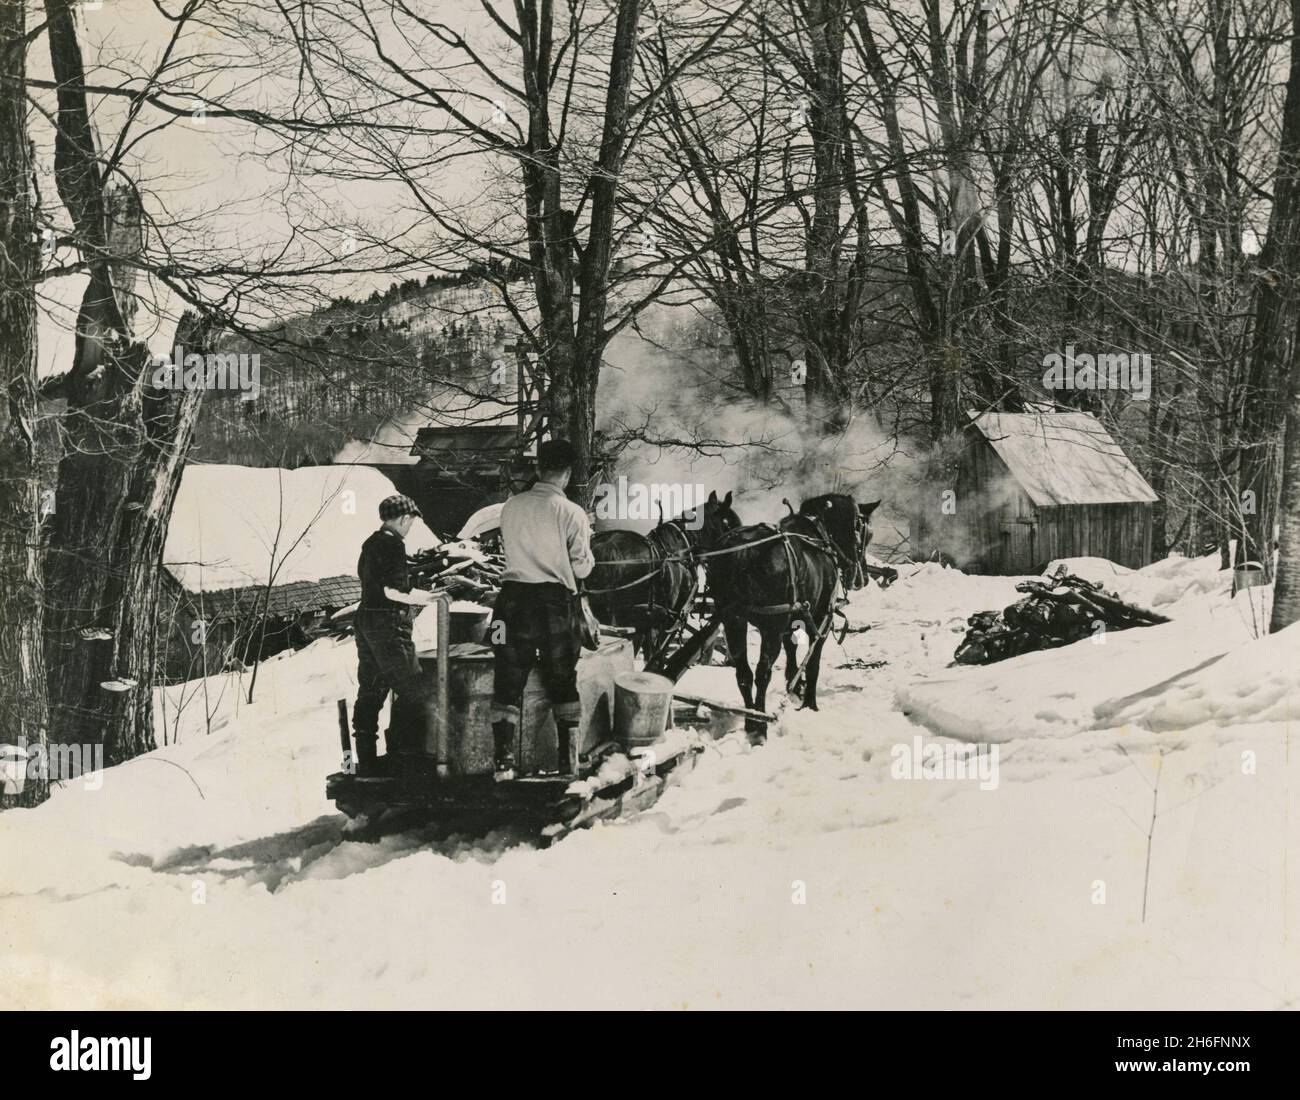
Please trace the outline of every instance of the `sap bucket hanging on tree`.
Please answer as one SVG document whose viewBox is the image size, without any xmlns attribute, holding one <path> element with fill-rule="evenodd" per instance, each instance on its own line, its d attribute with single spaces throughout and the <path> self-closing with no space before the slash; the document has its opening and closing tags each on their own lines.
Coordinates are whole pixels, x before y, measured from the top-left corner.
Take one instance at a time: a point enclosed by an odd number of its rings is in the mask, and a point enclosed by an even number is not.
<svg viewBox="0 0 1300 1100">
<path fill-rule="evenodd" d="M 631 671 L 620 674 L 615 679 L 614 733 L 617 739 L 628 749 L 648 746 L 658 741 L 666 729 L 675 684 L 669 678 L 651 673 Z"/>
<path fill-rule="evenodd" d="M 17 797 L 23 793 L 29 760 L 28 750 L 20 746 L 6 743 L 0 745 L 0 794 Z"/>
</svg>

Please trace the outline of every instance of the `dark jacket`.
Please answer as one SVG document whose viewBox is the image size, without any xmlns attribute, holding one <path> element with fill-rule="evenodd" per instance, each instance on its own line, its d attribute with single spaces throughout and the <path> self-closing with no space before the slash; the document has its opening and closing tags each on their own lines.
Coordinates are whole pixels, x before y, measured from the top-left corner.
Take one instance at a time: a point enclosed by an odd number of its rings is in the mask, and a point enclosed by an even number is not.
<svg viewBox="0 0 1300 1100">
<path fill-rule="evenodd" d="M 409 593 L 411 589 L 404 539 L 389 527 L 382 527 L 366 539 L 362 547 L 357 569 L 361 585 L 360 610 L 406 611 L 407 605 L 390 600 L 382 591 L 386 587 Z"/>
</svg>

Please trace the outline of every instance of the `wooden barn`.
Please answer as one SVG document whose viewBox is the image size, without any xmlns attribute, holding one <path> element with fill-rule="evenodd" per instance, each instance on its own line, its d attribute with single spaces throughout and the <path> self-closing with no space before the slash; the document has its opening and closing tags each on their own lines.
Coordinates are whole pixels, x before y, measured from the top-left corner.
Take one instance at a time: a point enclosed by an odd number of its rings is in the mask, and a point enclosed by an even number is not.
<svg viewBox="0 0 1300 1100">
<path fill-rule="evenodd" d="M 991 574 L 1014 575 L 1038 573 L 1054 558 L 1099 556 L 1135 569 L 1151 562 L 1154 491 L 1102 425 L 1089 413 L 1043 412 L 972 414 L 959 451 L 953 511 L 943 519 L 944 547 L 964 570 Z"/>
</svg>

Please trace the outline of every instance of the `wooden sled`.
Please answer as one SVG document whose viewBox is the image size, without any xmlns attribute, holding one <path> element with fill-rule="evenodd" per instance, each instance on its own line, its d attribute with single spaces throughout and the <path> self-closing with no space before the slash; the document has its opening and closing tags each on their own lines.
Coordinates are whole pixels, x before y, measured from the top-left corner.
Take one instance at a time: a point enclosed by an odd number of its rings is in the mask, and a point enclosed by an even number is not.
<svg viewBox="0 0 1300 1100">
<path fill-rule="evenodd" d="M 341 812 L 365 824 L 350 835 L 363 841 L 406 829 L 435 826 L 442 832 L 481 835 L 504 829 L 525 835 L 543 849 L 571 832 L 604 820 L 633 815 L 656 802 L 669 782 L 693 768 L 703 746 L 685 743 L 663 753 L 657 746 L 632 751 L 625 773 L 601 779 L 607 768 L 583 780 L 554 775 L 529 776 L 498 783 L 489 776 L 456 777 L 414 776 L 362 779 L 345 772 L 332 773 L 326 779 L 326 794 Z"/>
</svg>

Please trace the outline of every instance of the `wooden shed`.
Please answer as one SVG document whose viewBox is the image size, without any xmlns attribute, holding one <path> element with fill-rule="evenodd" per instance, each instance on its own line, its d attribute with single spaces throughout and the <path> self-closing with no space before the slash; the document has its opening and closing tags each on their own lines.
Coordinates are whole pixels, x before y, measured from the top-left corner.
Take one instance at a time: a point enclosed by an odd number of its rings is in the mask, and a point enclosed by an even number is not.
<svg viewBox="0 0 1300 1100">
<path fill-rule="evenodd" d="M 972 413 L 959 450 L 954 500 L 942 519 L 943 543 L 956 562 L 968 571 L 1002 575 L 1032 574 L 1056 558 L 1096 556 L 1136 569 L 1151 562 L 1154 491 L 1102 425 L 1086 412 Z"/>
<path fill-rule="evenodd" d="M 419 461 L 391 475 L 402 491 L 411 496 L 440 531 L 454 533 L 481 507 L 501 501 L 525 486 L 533 475 L 533 447 L 523 448 L 518 427 L 513 423 L 461 425 L 430 425 L 419 429 L 409 452 Z"/>
<path fill-rule="evenodd" d="M 329 615 L 360 600 L 361 583 L 355 575 L 342 575 L 314 580 L 300 580 L 268 587 L 264 584 L 209 591 L 188 589 L 185 580 L 164 564 L 161 588 L 166 623 L 164 640 L 163 673 L 169 683 L 204 676 L 273 655 L 284 649 L 301 647 L 329 629 Z"/>
<path fill-rule="evenodd" d="M 161 640 L 165 646 L 164 670 L 170 680 L 195 678 L 305 643 L 326 626 L 326 615 L 357 600 L 361 591 L 355 565 L 363 542 L 379 526 L 379 503 L 394 492 L 393 483 L 371 467 L 339 465 L 285 469 L 190 463 L 184 470 L 168 529 L 163 554 Z M 439 540 L 418 520 L 405 538 L 408 553 L 433 547 Z"/>
</svg>

